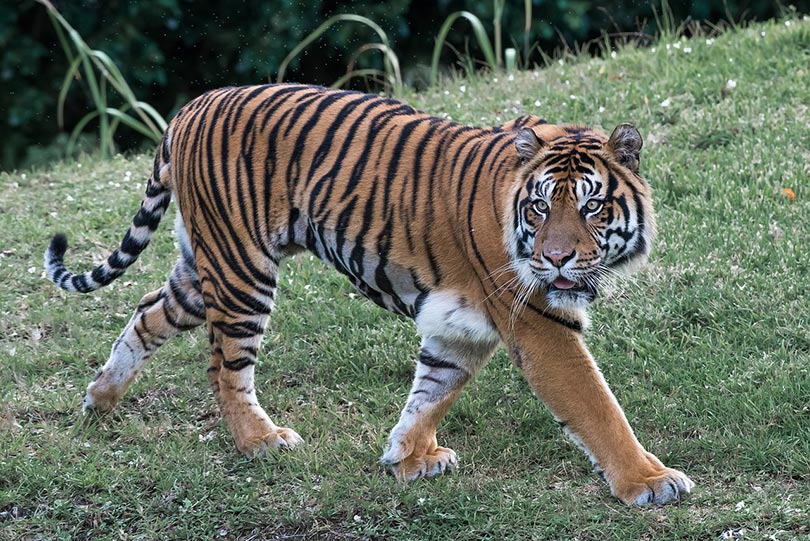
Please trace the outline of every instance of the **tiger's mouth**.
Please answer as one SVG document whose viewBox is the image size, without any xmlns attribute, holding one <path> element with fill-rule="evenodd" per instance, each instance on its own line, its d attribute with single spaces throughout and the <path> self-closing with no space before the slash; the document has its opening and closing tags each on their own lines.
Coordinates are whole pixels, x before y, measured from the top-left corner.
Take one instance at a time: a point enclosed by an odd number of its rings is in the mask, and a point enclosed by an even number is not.
<svg viewBox="0 0 810 541">
<path fill-rule="evenodd" d="M 559 290 L 569 290 L 577 288 L 580 284 L 572 280 L 566 278 L 562 276 L 559 276 L 553 281 L 549 284 L 549 288 L 553 287 Z"/>
<path fill-rule="evenodd" d="M 564 276 L 560 275 L 548 284 L 547 288 L 549 292 L 558 292 L 562 294 L 594 293 L 595 293 L 594 280 L 582 281 L 578 281 L 567 278 Z"/>
<path fill-rule="evenodd" d="M 580 281 L 572 280 L 561 275 L 547 284 L 547 299 L 551 305 L 560 308 L 569 308 L 573 307 L 582 308 L 594 301 L 598 294 L 594 280 Z"/>
</svg>

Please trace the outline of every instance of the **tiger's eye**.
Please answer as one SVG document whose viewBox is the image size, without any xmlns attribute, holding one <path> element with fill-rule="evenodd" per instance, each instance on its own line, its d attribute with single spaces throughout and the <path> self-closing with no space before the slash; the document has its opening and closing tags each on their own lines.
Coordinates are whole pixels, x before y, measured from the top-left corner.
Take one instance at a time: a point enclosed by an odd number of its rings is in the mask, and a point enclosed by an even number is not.
<svg viewBox="0 0 810 541">
<path fill-rule="evenodd" d="M 585 205 L 585 209 L 589 212 L 595 212 L 602 208 L 603 202 L 599 200 L 595 199 L 589 199 Z"/>
<path fill-rule="evenodd" d="M 536 212 L 541 214 L 545 214 L 549 210 L 549 206 L 546 202 L 542 200 L 538 200 L 538 201 L 534 203 L 533 207 Z"/>
</svg>

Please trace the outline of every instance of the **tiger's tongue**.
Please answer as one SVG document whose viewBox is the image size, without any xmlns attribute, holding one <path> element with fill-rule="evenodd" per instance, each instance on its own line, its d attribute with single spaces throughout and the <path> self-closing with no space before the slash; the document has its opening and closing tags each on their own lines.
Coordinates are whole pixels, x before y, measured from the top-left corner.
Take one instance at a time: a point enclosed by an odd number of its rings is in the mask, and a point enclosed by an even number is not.
<svg viewBox="0 0 810 541">
<path fill-rule="evenodd" d="M 552 285 L 557 288 L 565 290 L 573 288 L 576 284 L 575 282 L 567 279 L 561 276 L 552 282 Z"/>
</svg>

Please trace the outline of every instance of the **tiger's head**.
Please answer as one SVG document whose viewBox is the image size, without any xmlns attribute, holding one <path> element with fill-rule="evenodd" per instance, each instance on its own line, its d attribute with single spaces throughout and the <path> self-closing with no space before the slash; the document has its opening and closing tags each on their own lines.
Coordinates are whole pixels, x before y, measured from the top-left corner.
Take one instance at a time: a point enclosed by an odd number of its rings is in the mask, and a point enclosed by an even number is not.
<svg viewBox="0 0 810 541">
<path fill-rule="evenodd" d="M 620 124 L 609 137 L 599 131 L 583 127 L 546 125 L 520 129 L 516 135 L 515 146 L 521 163 L 507 209 L 505 239 L 512 265 L 523 287 L 528 291 L 544 292 L 548 305 L 554 308 L 584 308 L 596 298 L 602 278 L 618 271 L 629 271 L 646 261 L 655 231 L 650 185 L 638 174 L 642 139 L 637 129 L 630 124 Z"/>
</svg>

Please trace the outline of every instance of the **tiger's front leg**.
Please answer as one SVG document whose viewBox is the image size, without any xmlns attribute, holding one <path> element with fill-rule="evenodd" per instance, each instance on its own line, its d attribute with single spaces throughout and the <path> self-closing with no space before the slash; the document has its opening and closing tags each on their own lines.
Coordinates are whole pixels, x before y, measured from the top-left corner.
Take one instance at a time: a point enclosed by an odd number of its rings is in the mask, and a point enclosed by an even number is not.
<svg viewBox="0 0 810 541">
<path fill-rule="evenodd" d="M 423 338 L 412 387 L 398 423 L 391 432 L 386 449 L 381 460 L 398 479 L 405 481 L 437 476 L 456 467 L 457 459 L 454 450 L 437 445 L 436 428 L 458 396 L 464 386 L 489 359 L 498 343 L 498 336 L 486 316 L 474 309 L 463 297 L 442 292 L 429 295 L 416 319 L 418 329 Z"/>
<path fill-rule="evenodd" d="M 565 432 L 589 455 L 597 472 L 602 473 L 614 496 L 626 504 L 661 504 L 677 499 L 690 492 L 694 484 L 684 473 L 664 466 L 658 458 L 645 450 L 636 438 L 622 410 L 578 334 L 547 320 L 529 325 L 516 325 L 515 342 L 510 345 L 510 353 L 532 387 L 562 425 Z"/>
</svg>

